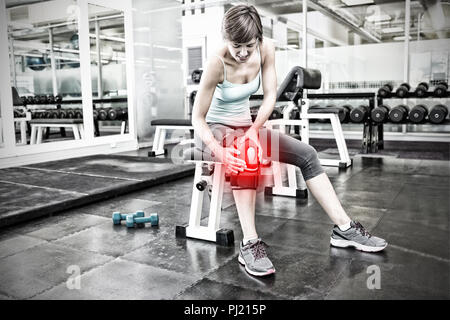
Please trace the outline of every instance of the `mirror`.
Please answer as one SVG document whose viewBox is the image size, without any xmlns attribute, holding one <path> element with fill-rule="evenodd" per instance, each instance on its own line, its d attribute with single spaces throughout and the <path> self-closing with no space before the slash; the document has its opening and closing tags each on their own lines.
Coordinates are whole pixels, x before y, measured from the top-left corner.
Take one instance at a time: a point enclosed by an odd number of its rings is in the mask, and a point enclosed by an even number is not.
<svg viewBox="0 0 450 320">
<path fill-rule="evenodd" d="M 89 25 L 92 90 L 94 121 L 94 134 L 96 137 L 128 133 L 128 110 L 127 87 L 125 37 L 124 17 L 123 12 L 116 10 L 96 5 L 89 4 Z"/>
</svg>

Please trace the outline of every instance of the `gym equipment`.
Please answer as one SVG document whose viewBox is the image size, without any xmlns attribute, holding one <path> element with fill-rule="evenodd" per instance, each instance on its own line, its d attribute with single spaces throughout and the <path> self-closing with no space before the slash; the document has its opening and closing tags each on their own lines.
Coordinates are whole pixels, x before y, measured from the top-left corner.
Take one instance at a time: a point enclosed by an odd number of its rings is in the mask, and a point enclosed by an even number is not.
<svg viewBox="0 0 450 320">
<path fill-rule="evenodd" d="M 440 104 L 433 106 L 430 110 L 429 115 L 428 117 L 430 122 L 434 124 L 439 124 L 444 122 L 448 114 L 448 110 L 446 106 L 441 104 Z"/>
<path fill-rule="evenodd" d="M 40 102 L 43 104 L 49 104 L 49 101 L 47 95 L 41 95 L 40 98 Z"/>
<path fill-rule="evenodd" d="M 132 228 L 136 226 L 142 226 L 146 223 L 150 223 L 152 227 L 154 226 L 158 226 L 159 220 L 158 214 L 157 213 L 153 213 L 149 215 L 151 216 L 143 217 L 134 217 L 136 216 L 130 214 L 126 216 L 126 225 L 128 228 Z"/>
<path fill-rule="evenodd" d="M 42 57 L 32 56 L 26 56 L 26 66 L 32 70 L 35 71 L 40 71 L 46 68 L 47 64 L 43 56 Z M 33 50 L 32 53 L 40 54 L 40 52 L 36 50 Z"/>
<path fill-rule="evenodd" d="M 393 88 L 393 87 L 390 83 L 383 85 L 378 91 L 378 96 L 382 97 L 382 98 L 386 97 L 392 92 Z"/>
<path fill-rule="evenodd" d="M 396 92 L 396 96 L 400 98 L 406 97 L 411 88 L 409 84 L 407 83 L 403 83 L 397 88 Z"/>
<path fill-rule="evenodd" d="M 76 108 L 74 112 L 74 118 L 77 119 L 82 119 L 83 117 L 83 113 L 82 109 L 78 108 Z"/>
<path fill-rule="evenodd" d="M 352 109 L 353 108 L 349 105 L 343 105 L 341 108 L 342 112 L 339 112 L 338 116 L 341 123 L 348 123 L 350 119 L 350 113 Z"/>
<path fill-rule="evenodd" d="M 127 110 L 126 108 L 111 108 L 107 111 L 108 115 L 108 119 L 111 120 L 126 120 L 128 115 Z"/>
<path fill-rule="evenodd" d="M 54 104 L 56 101 L 54 96 L 52 95 L 48 95 L 47 98 L 48 103 L 50 104 Z"/>
<path fill-rule="evenodd" d="M 64 109 L 59 109 L 59 114 L 61 119 L 65 119 L 68 118 L 67 113 Z"/>
<path fill-rule="evenodd" d="M 93 118 L 94 120 L 98 120 L 98 111 L 95 109 L 93 109 Z"/>
<path fill-rule="evenodd" d="M 360 123 L 364 122 L 367 118 L 369 114 L 369 107 L 365 105 L 361 105 L 351 110 L 350 115 L 350 120 L 354 123 Z"/>
<path fill-rule="evenodd" d="M 197 190 L 202 191 L 204 191 L 206 188 L 208 184 L 208 181 L 204 180 L 200 180 L 202 181 L 199 181 L 196 185 Z"/>
<path fill-rule="evenodd" d="M 427 108 L 423 105 L 416 105 L 410 110 L 409 115 L 409 120 L 414 123 L 416 123 L 416 124 L 425 122 L 428 112 Z"/>
<path fill-rule="evenodd" d="M 75 117 L 75 113 L 73 109 L 71 108 L 70 108 L 66 110 L 67 118 L 72 119 L 76 118 Z"/>
<path fill-rule="evenodd" d="M 433 95 L 436 97 L 444 97 L 447 95 L 448 85 L 446 82 L 442 81 L 443 82 L 439 82 L 435 87 L 434 92 L 433 90 Z"/>
<path fill-rule="evenodd" d="M 151 125 L 156 127 L 153 142 L 152 151 L 147 152 L 149 157 L 154 157 L 158 155 L 162 155 L 167 153 L 167 149 L 164 147 L 166 135 L 167 130 L 193 130 L 192 124 L 190 119 L 157 119 L 151 121 Z"/>
<path fill-rule="evenodd" d="M 60 111 L 58 110 L 50 110 L 49 113 L 49 118 L 54 119 L 56 119 L 60 117 Z"/>
<path fill-rule="evenodd" d="M 403 105 L 397 105 L 390 110 L 389 115 L 389 119 L 391 122 L 398 123 L 402 123 L 406 121 L 408 116 L 409 110 L 409 109 L 407 106 Z"/>
<path fill-rule="evenodd" d="M 388 107 L 384 105 L 380 105 L 380 106 L 375 107 L 371 112 L 370 116 L 372 120 L 373 121 L 377 123 L 384 123 L 388 121 L 388 115 L 390 110 L 389 107 Z"/>
<path fill-rule="evenodd" d="M 126 219 L 128 215 L 131 215 L 135 217 L 144 217 L 145 215 L 144 211 L 137 211 L 134 213 L 126 214 L 122 214 L 119 212 L 113 212 L 112 217 L 113 223 L 114 225 L 118 225 L 121 224 L 121 221 Z"/>
<path fill-rule="evenodd" d="M 189 101 L 191 109 L 191 111 L 194 104 L 196 95 L 197 95 L 197 90 L 193 90 L 195 91 L 192 91 L 189 97 Z"/>
<path fill-rule="evenodd" d="M 415 90 L 415 93 L 417 97 L 424 97 L 428 91 L 429 87 L 428 83 L 424 82 L 420 82 L 422 83 L 419 83 Z"/>
<path fill-rule="evenodd" d="M 34 97 L 30 96 L 29 96 L 27 97 L 26 98 L 26 103 L 27 105 L 31 105 L 35 104 L 35 102 Z"/>
<path fill-rule="evenodd" d="M 37 104 L 41 104 L 41 96 L 39 95 L 35 95 L 34 98 L 34 103 Z"/>
<path fill-rule="evenodd" d="M 61 103 L 63 99 L 64 98 L 60 95 L 56 95 L 55 98 L 55 102 L 57 103 Z"/>
<path fill-rule="evenodd" d="M 103 121 L 104 121 L 108 119 L 108 110 L 104 108 L 100 108 L 99 110 L 98 108 L 98 120 Z"/>
<path fill-rule="evenodd" d="M 107 116 L 108 120 L 117 120 L 118 116 L 118 109 L 114 108 L 111 108 L 107 110 Z"/>
<path fill-rule="evenodd" d="M 26 106 L 27 104 L 27 97 L 23 96 L 21 98 L 20 96 L 20 101 L 23 106 Z"/>
<path fill-rule="evenodd" d="M 183 150 L 183 159 L 195 163 L 195 170 L 190 212 L 189 223 L 176 226 L 176 236 L 193 238 L 216 242 L 217 244 L 230 246 L 234 244 L 234 235 L 232 230 L 220 229 L 220 219 L 222 208 L 222 202 L 225 180 L 226 164 L 215 161 L 210 154 L 194 147 Z M 303 105 L 303 101 L 299 101 L 303 96 L 303 89 L 319 89 L 321 84 L 321 75 L 318 70 L 306 69 L 299 67 L 294 67 L 280 86 L 277 93 L 277 102 L 288 101 L 287 105 L 283 110 L 283 119 L 275 119 L 266 122 L 266 127 L 273 130 L 273 126 L 279 126 L 281 131 L 285 132 L 285 127 L 291 125 L 302 126 L 302 140 L 308 141 L 308 122 L 310 118 L 329 118 L 333 126 L 333 131 L 340 123 L 336 113 L 314 114 L 308 114 L 309 100 L 305 101 L 305 109 L 300 119 L 294 120 L 288 118 L 292 110 L 297 109 Z M 297 177 L 294 166 L 288 166 L 289 186 L 283 186 L 283 179 L 280 168 L 281 164 L 273 160 L 272 165 L 275 186 L 265 190 L 265 194 L 291 196 L 301 198 L 307 198 L 306 183 L 304 189 L 297 187 Z M 209 185 L 212 186 L 209 208 L 208 226 L 201 225 L 204 195 L 202 191 Z M 337 140 L 339 150 L 341 151 L 341 142 L 343 142 L 340 135 Z M 204 170 L 206 166 L 209 170 Z"/>
<path fill-rule="evenodd" d="M 194 70 L 191 74 L 191 80 L 195 83 L 200 83 L 201 78 L 203 71 L 204 70 L 198 69 Z"/>
</svg>

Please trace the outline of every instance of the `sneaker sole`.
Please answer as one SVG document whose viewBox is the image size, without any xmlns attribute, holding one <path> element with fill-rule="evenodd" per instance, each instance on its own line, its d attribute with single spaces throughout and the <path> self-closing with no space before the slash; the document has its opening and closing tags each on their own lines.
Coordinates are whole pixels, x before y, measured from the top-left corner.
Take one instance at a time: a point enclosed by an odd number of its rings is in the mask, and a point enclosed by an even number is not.
<svg viewBox="0 0 450 320">
<path fill-rule="evenodd" d="M 353 241 L 336 239 L 330 238 L 330 244 L 333 246 L 342 248 L 353 247 L 358 250 L 366 252 L 377 252 L 381 251 L 387 247 L 387 242 L 385 246 L 381 247 L 366 246 Z"/>
<path fill-rule="evenodd" d="M 245 270 L 250 274 L 254 276 L 264 276 L 269 275 L 275 273 L 275 268 L 267 270 L 269 271 L 263 272 L 256 272 L 249 269 L 246 264 L 244 259 L 239 255 L 238 258 L 238 262 L 245 267 Z"/>
</svg>

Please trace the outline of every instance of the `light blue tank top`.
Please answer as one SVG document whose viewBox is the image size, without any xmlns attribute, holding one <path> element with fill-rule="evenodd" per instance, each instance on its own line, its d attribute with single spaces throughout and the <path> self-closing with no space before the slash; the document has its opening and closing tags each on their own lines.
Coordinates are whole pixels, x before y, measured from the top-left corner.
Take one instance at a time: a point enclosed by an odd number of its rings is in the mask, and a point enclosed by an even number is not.
<svg viewBox="0 0 450 320">
<path fill-rule="evenodd" d="M 205 119 L 207 123 L 219 123 L 234 126 L 252 126 L 252 120 L 250 112 L 250 104 L 249 100 L 250 96 L 258 91 L 261 81 L 261 66 L 256 78 L 246 84 L 235 84 L 226 80 L 226 73 L 225 64 L 222 58 L 219 55 L 218 58 L 222 61 L 224 68 L 224 82 L 217 84 L 211 103 L 211 104 Z M 258 46 L 257 50 L 261 60 L 261 58 Z"/>
</svg>

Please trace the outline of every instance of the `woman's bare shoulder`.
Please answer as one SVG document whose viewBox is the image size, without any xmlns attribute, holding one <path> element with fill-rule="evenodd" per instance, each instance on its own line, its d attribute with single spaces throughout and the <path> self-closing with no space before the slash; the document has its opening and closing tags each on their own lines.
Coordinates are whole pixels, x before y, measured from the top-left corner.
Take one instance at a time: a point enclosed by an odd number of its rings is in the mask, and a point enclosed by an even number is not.
<svg viewBox="0 0 450 320">
<path fill-rule="evenodd" d="M 264 64 L 266 57 L 274 55 L 275 51 L 275 47 L 274 43 L 270 40 L 268 39 L 264 39 L 264 41 L 262 42 L 260 47 L 262 60 Z"/>
</svg>

